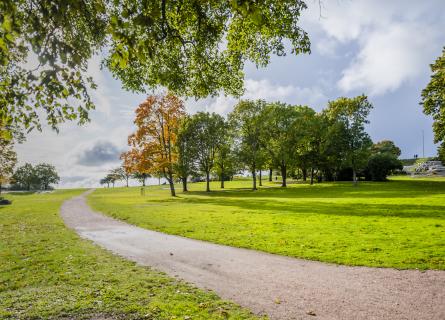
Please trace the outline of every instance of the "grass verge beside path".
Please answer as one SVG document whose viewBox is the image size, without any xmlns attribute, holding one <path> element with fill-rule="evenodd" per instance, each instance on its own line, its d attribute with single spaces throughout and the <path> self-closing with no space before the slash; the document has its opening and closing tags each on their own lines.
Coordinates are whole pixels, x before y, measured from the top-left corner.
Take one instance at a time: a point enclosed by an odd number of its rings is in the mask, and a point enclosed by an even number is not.
<svg viewBox="0 0 445 320">
<path fill-rule="evenodd" d="M 250 313 L 230 303 L 222 301 L 214 294 L 197 289 L 154 270 L 136 265 L 112 254 L 79 237 L 65 227 L 59 215 L 59 209 L 63 201 L 82 192 L 78 190 L 69 190 L 47 194 L 21 195 L 7 195 L 6 198 L 13 200 L 13 204 L 8 206 L 0 206 L 0 319 L 46 319 L 50 318 L 93 319 L 255 319 Z"/>
<path fill-rule="evenodd" d="M 145 228 L 232 246 L 248 248 L 284 255 L 341 264 L 408 269 L 436 269 L 445 270 L 445 179 L 436 178 L 412 179 L 406 177 L 380 183 L 363 182 L 356 188 L 350 183 L 323 183 L 312 186 L 305 184 L 295 184 L 283 189 L 272 183 L 266 183 L 265 187 L 255 192 L 245 189 L 251 186 L 251 181 L 239 181 L 227 182 L 225 191 L 218 188 L 218 182 L 212 183 L 213 193 L 202 192 L 205 187 L 202 183 L 190 184 L 191 191 L 186 194 L 179 192 L 177 198 L 171 198 L 165 186 L 148 187 L 145 197 L 141 196 L 139 188 L 98 189 L 89 196 L 89 203 L 96 210 L 114 217 Z"/>
</svg>

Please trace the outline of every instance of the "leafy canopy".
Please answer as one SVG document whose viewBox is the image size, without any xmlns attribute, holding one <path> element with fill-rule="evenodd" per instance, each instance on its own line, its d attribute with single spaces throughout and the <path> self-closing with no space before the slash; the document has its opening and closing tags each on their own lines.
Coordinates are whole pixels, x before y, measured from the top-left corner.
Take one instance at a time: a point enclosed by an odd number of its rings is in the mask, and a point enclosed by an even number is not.
<svg viewBox="0 0 445 320">
<path fill-rule="evenodd" d="M 55 129 L 65 120 L 76 120 L 80 123 L 88 122 L 88 113 L 94 106 L 89 94 L 96 86 L 86 72 L 87 62 L 95 53 L 104 52 L 105 56 L 104 63 L 123 84 L 126 89 L 141 92 L 163 86 L 178 95 L 200 98 L 222 92 L 232 95 L 240 95 L 243 90 L 243 68 L 246 61 L 250 61 L 259 66 L 265 66 L 269 63 L 271 55 L 286 55 L 285 40 L 290 43 L 290 51 L 295 54 L 310 52 L 309 36 L 298 25 L 299 16 L 306 6 L 303 0 L 285 0 L 281 1 L 265 0 L 195 0 L 173 1 L 162 0 L 150 1 L 116 0 L 67 0 L 63 1 L 3 0 L 0 5 L 0 120 L 8 126 L 18 126 L 23 129 L 41 128 L 42 119 Z M 38 58 L 36 64 L 29 66 L 34 57 Z"/>
<path fill-rule="evenodd" d="M 443 155 L 443 150 L 445 147 L 445 84 L 445 48 L 444 46 L 441 56 L 437 58 L 434 64 L 431 65 L 431 69 L 432 73 L 430 81 L 426 87 L 422 92 L 422 96 L 421 105 L 423 105 L 423 110 L 425 114 L 432 116 L 434 120 L 433 124 L 434 138 L 434 143 L 442 142 L 442 145 L 439 150 L 439 156 Z M 445 156 L 441 158 L 445 160 Z"/>
<path fill-rule="evenodd" d="M 356 176 L 357 170 L 363 169 L 367 165 L 367 160 L 370 154 L 370 149 L 372 145 L 372 141 L 365 130 L 365 124 L 369 123 L 367 118 L 372 108 L 372 104 L 368 100 L 367 96 L 361 95 L 353 98 L 341 97 L 333 101 L 329 102 L 326 112 L 327 116 L 338 124 L 336 132 L 339 141 L 338 145 L 344 158 L 342 164 L 348 166 L 352 169 L 354 185 L 356 182 Z"/>
</svg>

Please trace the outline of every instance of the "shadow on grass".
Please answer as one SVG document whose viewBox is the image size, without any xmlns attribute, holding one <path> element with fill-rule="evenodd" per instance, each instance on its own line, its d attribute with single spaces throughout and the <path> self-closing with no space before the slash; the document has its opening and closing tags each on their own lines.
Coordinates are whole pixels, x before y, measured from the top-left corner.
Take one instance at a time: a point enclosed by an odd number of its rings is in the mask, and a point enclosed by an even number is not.
<svg viewBox="0 0 445 320">
<path fill-rule="evenodd" d="M 320 185 L 283 188 L 279 187 L 273 188 L 266 188 L 255 191 L 247 191 L 234 188 L 209 192 L 201 191 L 190 191 L 185 194 L 178 194 L 177 198 L 157 199 L 147 199 L 149 203 L 166 203 L 182 205 L 206 205 L 237 208 L 257 213 L 278 214 L 302 214 L 306 215 L 319 214 L 334 216 L 363 216 L 367 217 L 376 216 L 384 217 L 445 219 L 445 200 L 443 205 L 429 204 L 423 199 L 421 204 L 373 203 L 354 201 L 354 203 L 340 203 L 336 200 L 360 199 L 415 198 L 423 198 L 428 195 L 444 194 L 445 188 L 445 181 L 397 181 L 393 182 L 373 183 L 362 183 L 359 187 L 354 187 L 349 183 L 318 184 Z M 309 201 L 301 201 L 297 199 L 305 199 Z M 318 202 L 317 199 L 326 199 Z"/>
<path fill-rule="evenodd" d="M 420 217 L 424 218 L 445 219 L 445 205 L 430 205 L 392 204 L 367 204 L 369 203 L 342 204 L 327 202 L 286 203 L 260 199 L 252 200 L 248 200 L 212 198 L 189 198 L 183 200 L 188 204 L 205 204 L 219 206 L 227 206 L 260 213 L 267 211 L 267 214 L 320 214 L 334 216 L 375 216 L 388 217 L 411 218 L 416 218 Z"/>
<path fill-rule="evenodd" d="M 280 198 L 383 198 L 411 198 L 424 197 L 427 195 L 445 194 L 445 181 L 408 181 L 366 182 L 362 182 L 355 188 L 351 182 L 322 183 L 313 185 L 307 184 L 299 184 L 295 187 L 291 186 L 284 188 L 277 186 L 261 188 L 255 191 L 244 188 L 238 188 L 218 189 L 210 192 L 200 191 L 189 191 L 187 195 L 193 195 L 209 197 L 227 197 L 230 193 L 230 197 L 246 198 L 259 198 L 263 197 Z"/>
</svg>

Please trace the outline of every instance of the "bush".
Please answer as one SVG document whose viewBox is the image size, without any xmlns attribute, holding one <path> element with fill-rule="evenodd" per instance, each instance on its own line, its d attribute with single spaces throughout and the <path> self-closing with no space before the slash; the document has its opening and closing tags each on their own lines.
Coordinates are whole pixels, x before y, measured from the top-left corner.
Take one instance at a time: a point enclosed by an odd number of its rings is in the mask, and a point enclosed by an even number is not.
<svg viewBox="0 0 445 320">
<path fill-rule="evenodd" d="M 377 181 L 385 181 L 387 176 L 394 170 L 402 170 L 403 168 L 402 162 L 393 155 L 388 153 L 379 153 L 373 155 L 369 158 L 367 167 L 366 172 L 366 176 L 368 180 Z"/>
<path fill-rule="evenodd" d="M 0 198 L 0 205 L 10 205 L 12 202 L 9 200 L 5 199 L 1 197 Z"/>
</svg>

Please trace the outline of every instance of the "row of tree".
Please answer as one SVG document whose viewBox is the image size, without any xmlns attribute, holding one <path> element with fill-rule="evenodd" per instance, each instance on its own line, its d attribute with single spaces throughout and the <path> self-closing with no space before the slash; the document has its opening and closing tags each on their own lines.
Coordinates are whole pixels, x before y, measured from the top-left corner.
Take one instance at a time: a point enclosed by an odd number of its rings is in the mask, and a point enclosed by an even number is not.
<svg viewBox="0 0 445 320">
<path fill-rule="evenodd" d="M 117 181 L 124 181 L 127 188 L 129 185 L 129 180 L 134 179 L 140 182 L 144 187 L 146 184 L 146 179 L 152 176 L 145 172 L 131 172 L 126 166 L 120 166 L 122 167 L 115 168 L 109 171 L 109 172 L 105 177 L 100 180 L 100 185 L 107 185 L 107 187 L 110 187 L 110 183 L 113 187 Z"/>
<path fill-rule="evenodd" d="M 326 109 L 318 113 L 306 106 L 296 106 L 278 102 L 268 103 L 262 100 L 246 100 L 240 101 L 226 119 L 216 113 L 200 112 L 193 115 L 186 114 L 184 104 L 178 97 L 170 93 L 164 95 L 150 95 L 136 110 L 135 124 L 137 129 L 128 139 L 130 150 L 122 154 L 123 166 L 122 170 L 126 175 L 137 174 L 162 174 L 170 185 L 171 195 L 175 195 L 174 181 L 179 178 L 183 184 L 183 190 L 187 192 L 187 182 L 189 177 L 199 175 L 204 176 L 206 181 L 206 190 L 210 191 L 210 181 L 212 172 L 218 176 L 224 189 L 224 181 L 239 172 L 249 171 L 253 179 L 253 189 L 257 189 L 257 174 L 269 169 L 269 179 L 272 180 L 272 171 L 276 170 L 280 172 L 282 179 L 282 186 L 286 187 L 288 177 L 315 180 L 343 180 L 347 178 L 357 183 L 359 174 L 375 181 L 385 179 L 388 172 L 401 166 L 397 158 L 401 151 L 392 142 L 386 141 L 374 145 L 365 130 L 368 115 L 372 107 L 366 96 L 362 95 L 352 98 L 343 97 L 329 103 Z M 349 171 L 351 176 L 344 177 Z"/>
<path fill-rule="evenodd" d="M 52 189 L 51 184 L 57 184 L 60 180 L 60 179 L 54 166 L 50 164 L 45 163 L 41 163 L 34 166 L 26 162 L 24 165 L 17 168 L 13 174 L 10 180 L 12 184 L 10 189 L 17 190 L 48 190 Z"/>
</svg>

